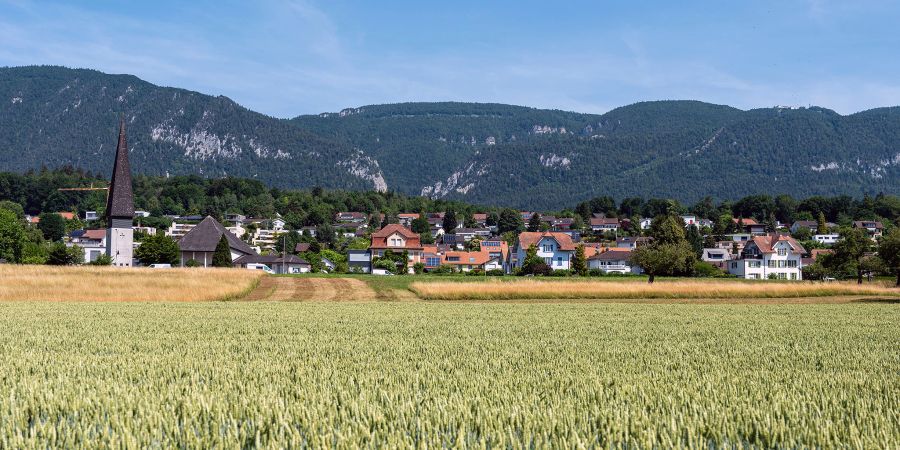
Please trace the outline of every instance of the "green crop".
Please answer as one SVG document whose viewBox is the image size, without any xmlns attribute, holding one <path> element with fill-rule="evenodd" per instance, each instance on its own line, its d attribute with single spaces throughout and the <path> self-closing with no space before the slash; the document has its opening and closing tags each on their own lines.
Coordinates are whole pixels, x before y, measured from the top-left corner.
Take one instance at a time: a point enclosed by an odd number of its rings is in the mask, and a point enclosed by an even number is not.
<svg viewBox="0 0 900 450">
<path fill-rule="evenodd" d="M 900 447 L 900 308 L 895 304 L 810 305 L 640 305 L 608 304 L 250 303 L 13 303 L 0 303 L 0 448 L 128 447 L 239 448 L 473 447 L 478 448 L 669 448 L 673 447 L 892 448 Z"/>
</svg>

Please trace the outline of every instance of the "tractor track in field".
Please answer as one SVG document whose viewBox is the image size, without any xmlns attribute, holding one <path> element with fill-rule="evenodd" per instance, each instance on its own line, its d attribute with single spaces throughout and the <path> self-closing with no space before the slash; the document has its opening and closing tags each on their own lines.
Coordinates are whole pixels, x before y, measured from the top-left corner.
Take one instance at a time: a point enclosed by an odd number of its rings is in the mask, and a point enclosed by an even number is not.
<svg viewBox="0 0 900 450">
<path fill-rule="evenodd" d="M 259 285 L 244 298 L 245 301 L 329 301 L 333 302 L 348 301 L 363 301 L 378 300 L 377 294 L 363 281 L 351 278 L 284 277 L 265 276 L 260 281 Z"/>
</svg>

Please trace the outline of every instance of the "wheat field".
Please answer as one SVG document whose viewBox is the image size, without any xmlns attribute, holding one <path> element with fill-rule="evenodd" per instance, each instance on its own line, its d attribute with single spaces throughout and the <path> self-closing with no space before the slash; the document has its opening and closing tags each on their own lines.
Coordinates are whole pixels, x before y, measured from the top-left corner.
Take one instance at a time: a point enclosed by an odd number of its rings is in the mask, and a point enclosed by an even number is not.
<svg viewBox="0 0 900 450">
<path fill-rule="evenodd" d="M 747 282 L 735 280 L 727 281 L 666 281 L 650 284 L 643 281 L 571 281 L 521 280 L 507 281 L 492 280 L 484 282 L 412 282 L 409 288 L 423 299 L 436 300 L 501 300 L 524 299 L 641 299 L 716 298 L 724 299 L 743 298 L 789 298 L 843 296 L 867 296 L 900 297 L 900 289 L 892 288 L 877 284 L 858 285 L 851 282 L 816 283 L 810 282 Z"/>
<path fill-rule="evenodd" d="M 881 448 L 900 448 L 900 310 L 894 304 L 812 305 L 684 305 L 582 304 L 194 302 L 172 303 L 0 302 L 0 449 L 85 448 Z"/>
<path fill-rule="evenodd" d="M 225 300 L 240 297 L 249 292 L 259 282 L 261 272 L 242 269 L 215 269 L 209 268 L 171 269 L 126 268 L 83 266 L 62 266 L 0 265 L 0 301 L 25 300 L 56 301 L 198 301 Z"/>
</svg>

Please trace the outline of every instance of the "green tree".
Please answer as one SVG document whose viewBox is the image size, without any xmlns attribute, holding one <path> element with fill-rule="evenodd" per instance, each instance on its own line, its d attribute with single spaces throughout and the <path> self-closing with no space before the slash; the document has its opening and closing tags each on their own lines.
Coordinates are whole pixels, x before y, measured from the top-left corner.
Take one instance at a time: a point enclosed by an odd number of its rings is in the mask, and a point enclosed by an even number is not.
<svg viewBox="0 0 900 450">
<path fill-rule="evenodd" d="M 832 267 L 848 273 L 855 273 L 858 284 L 862 284 L 865 268 L 861 263 L 862 258 L 871 250 L 872 242 L 865 229 L 857 228 L 843 228 L 840 234 L 840 238 L 833 246 L 834 252 L 828 259 Z"/>
<path fill-rule="evenodd" d="M 896 274 L 896 286 L 900 287 L 900 227 L 896 227 L 883 237 L 878 248 L 878 255 L 887 267 Z"/>
<path fill-rule="evenodd" d="M 648 231 L 649 236 L 653 238 L 654 242 L 661 244 L 668 244 L 679 243 L 685 240 L 685 229 L 683 219 L 677 216 L 669 214 L 670 215 L 661 215 L 654 218 Z"/>
<path fill-rule="evenodd" d="M 100 254 L 95 260 L 90 262 L 89 264 L 95 266 L 110 266 L 112 263 L 112 257 L 106 254 Z"/>
<path fill-rule="evenodd" d="M 498 232 L 502 234 L 510 232 L 517 233 L 521 232 L 524 228 L 523 220 L 520 213 L 516 210 L 509 208 L 504 208 L 500 214 L 498 224 Z"/>
<path fill-rule="evenodd" d="M 165 264 L 178 265 L 180 258 L 180 250 L 178 245 L 175 240 L 159 231 L 157 234 L 146 237 L 137 248 L 135 251 L 135 257 L 145 265 L 154 264 Z"/>
<path fill-rule="evenodd" d="M 583 244 L 579 244 L 576 248 L 574 256 L 572 260 L 572 270 L 577 274 L 581 276 L 586 276 L 588 272 L 588 266 L 586 257 L 585 252 L 585 248 Z"/>
<path fill-rule="evenodd" d="M 416 218 L 411 221 L 411 231 L 412 231 L 418 234 L 426 233 L 430 233 L 430 225 L 426 217 L 424 212 L 419 212 L 419 214 Z"/>
<path fill-rule="evenodd" d="M 57 213 L 42 213 L 39 217 L 38 227 L 41 231 L 46 239 L 53 242 L 61 240 L 65 236 L 66 230 L 66 222 L 64 218 Z"/>
<path fill-rule="evenodd" d="M 820 211 L 818 216 L 817 223 L 817 227 L 816 234 L 827 234 L 828 232 L 827 224 L 826 219 L 824 213 Z"/>
<path fill-rule="evenodd" d="M 632 252 L 631 263 L 641 267 L 648 276 L 648 283 L 653 283 L 657 275 L 676 275 L 690 273 L 693 269 L 696 258 L 691 248 L 685 240 L 679 243 L 660 243 L 654 242 L 648 245 L 644 245 L 637 248 Z"/>
<path fill-rule="evenodd" d="M 701 257 L 703 251 L 704 239 L 696 225 L 692 224 L 686 230 L 685 238 L 693 250 L 698 259 Z"/>
<path fill-rule="evenodd" d="M 68 247 L 62 242 L 54 242 L 50 247 L 47 264 L 52 265 L 72 265 L 81 264 L 83 261 L 83 252 L 81 248 L 75 245 Z"/>
<path fill-rule="evenodd" d="M 19 220 L 23 220 L 25 213 L 23 207 L 18 203 L 12 201 L 6 200 L 2 200 L 4 201 L 0 201 L 0 209 L 4 209 L 14 213 Z"/>
<path fill-rule="evenodd" d="M 442 223 L 443 228 L 445 233 L 454 234 L 458 225 L 455 211 L 449 208 L 445 213 Z"/>
<path fill-rule="evenodd" d="M 213 254 L 212 261 L 212 267 L 232 267 L 233 265 L 232 259 L 230 251 L 230 246 L 225 235 L 223 233 L 218 243 Z"/>
<path fill-rule="evenodd" d="M 528 222 L 527 231 L 532 232 L 536 232 L 541 230 L 542 221 L 539 213 L 535 212 L 531 216 Z"/>
<path fill-rule="evenodd" d="M 17 218 L 14 212 L 7 209 L 0 209 L 0 259 L 15 263 L 22 262 L 23 248 L 26 243 L 26 234 L 21 219 Z"/>
</svg>

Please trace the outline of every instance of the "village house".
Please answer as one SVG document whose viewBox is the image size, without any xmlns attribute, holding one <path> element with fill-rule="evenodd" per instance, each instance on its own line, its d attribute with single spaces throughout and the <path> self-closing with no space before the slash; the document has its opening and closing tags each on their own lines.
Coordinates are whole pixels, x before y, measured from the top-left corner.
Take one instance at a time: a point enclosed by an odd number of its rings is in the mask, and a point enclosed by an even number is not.
<svg viewBox="0 0 900 450">
<path fill-rule="evenodd" d="M 712 264 L 724 270 L 728 270 L 727 263 L 732 260 L 732 253 L 730 248 L 726 249 L 724 248 L 704 248 L 702 251 L 701 260 Z"/>
<path fill-rule="evenodd" d="M 806 251 L 794 238 L 782 234 L 772 233 L 767 235 L 755 236 L 745 246 L 741 253 L 741 257 L 730 262 L 728 266 L 729 272 L 741 278 L 752 279 L 767 279 L 771 277 L 786 280 L 802 280 L 802 258 Z"/>
<path fill-rule="evenodd" d="M 836 243 L 840 239 L 840 235 L 836 233 L 830 234 L 817 234 L 813 236 L 813 240 L 819 243 L 827 245 L 831 245 Z"/>
<path fill-rule="evenodd" d="M 636 237 L 627 236 L 625 237 L 620 237 L 616 239 L 616 247 L 619 248 L 631 249 L 632 250 L 642 245 L 645 245 L 653 239 L 650 237 L 646 237 L 642 236 Z"/>
<path fill-rule="evenodd" d="M 882 236 L 884 227 L 882 223 L 877 221 L 855 221 L 851 224 L 853 228 L 861 229 L 865 229 L 871 238 L 872 237 L 874 239 Z"/>
<path fill-rule="evenodd" d="M 818 222 L 813 220 L 798 220 L 793 223 L 790 228 L 790 232 L 794 234 L 798 233 L 802 228 L 806 228 L 812 232 L 816 232 L 818 228 Z M 832 229 L 837 228 L 837 224 L 827 221 L 825 225 L 827 229 Z"/>
<path fill-rule="evenodd" d="M 86 264 L 94 261 L 102 255 L 106 253 L 107 240 L 106 229 L 89 229 L 87 230 L 77 230 L 70 233 L 68 242 L 66 244 L 68 247 L 77 246 L 84 252 L 83 260 Z"/>
<path fill-rule="evenodd" d="M 225 236 L 229 244 L 232 262 L 242 256 L 257 254 L 247 243 L 241 240 L 212 217 L 208 216 L 192 228 L 178 240 L 181 255 L 180 262 L 183 267 L 188 261 L 193 260 L 203 267 L 211 266 L 214 252 L 222 236 Z"/>
<path fill-rule="evenodd" d="M 264 265 L 270 268 L 277 274 L 297 274 L 310 272 L 311 266 L 308 262 L 294 255 L 289 254 L 285 256 L 277 255 L 266 255 L 248 254 L 233 260 L 233 266 L 237 268 L 248 268 L 248 266 L 260 265 Z"/>
<path fill-rule="evenodd" d="M 359 212 L 337 212 L 334 219 L 338 223 L 363 223 L 367 222 L 368 218 L 365 213 Z"/>
<path fill-rule="evenodd" d="M 408 266 L 412 271 L 412 265 L 419 262 L 423 262 L 423 249 L 419 235 L 404 227 L 398 224 L 389 224 L 371 235 L 371 242 L 370 246 L 372 262 L 375 258 L 384 256 L 385 252 L 389 250 L 398 253 L 407 252 L 408 258 Z"/>
<path fill-rule="evenodd" d="M 743 225 L 743 231 L 752 235 L 766 234 L 765 225 L 759 223 L 752 218 L 733 218 L 733 223 L 739 226 Z"/>
<path fill-rule="evenodd" d="M 348 250 L 348 269 L 350 272 L 367 273 L 371 273 L 372 258 L 370 250 L 366 249 L 367 250 Z"/>
<path fill-rule="evenodd" d="M 516 268 L 520 268 L 526 256 L 527 251 L 531 245 L 536 245 L 537 253 L 552 270 L 569 270 L 571 259 L 576 249 L 574 242 L 568 234 L 557 232 L 545 231 L 547 232 L 524 232 L 520 233 L 510 254 L 507 270 L 509 272 Z"/>
<path fill-rule="evenodd" d="M 595 216 L 591 218 L 589 223 L 591 228 L 591 231 L 595 233 L 616 232 L 619 228 L 620 223 L 618 218 L 609 218 L 602 216 L 595 215 Z"/>
<path fill-rule="evenodd" d="M 598 269 L 608 274 L 638 274 L 642 272 L 639 266 L 632 265 L 631 260 L 632 253 L 629 249 L 613 248 L 605 251 L 599 252 L 587 258 L 588 269 Z"/>
</svg>

